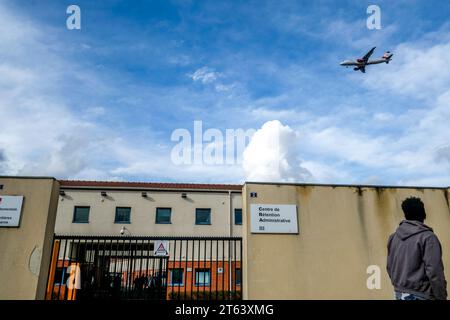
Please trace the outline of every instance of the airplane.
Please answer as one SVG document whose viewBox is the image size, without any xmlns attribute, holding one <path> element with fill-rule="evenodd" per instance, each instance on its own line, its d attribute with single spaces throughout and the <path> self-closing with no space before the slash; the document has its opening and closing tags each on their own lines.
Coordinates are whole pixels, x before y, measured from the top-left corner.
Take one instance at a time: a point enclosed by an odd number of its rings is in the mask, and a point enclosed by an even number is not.
<svg viewBox="0 0 450 320">
<path fill-rule="evenodd" d="M 346 66 L 347 68 L 350 66 L 355 66 L 353 70 L 356 71 L 360 70 L 363 73 L 365 73 L 365 69 L 367 65 L 386 63 L 387 65 L 392 59 L 393 53 L 387 51 L 380 59 L 370 60 L 369 59 L 377 47 L 373 47 L 363 58 L 357 59 L 354 61 L 350 60 L 346 60 L 340 63 L 341 66 Z"/>
</svg>

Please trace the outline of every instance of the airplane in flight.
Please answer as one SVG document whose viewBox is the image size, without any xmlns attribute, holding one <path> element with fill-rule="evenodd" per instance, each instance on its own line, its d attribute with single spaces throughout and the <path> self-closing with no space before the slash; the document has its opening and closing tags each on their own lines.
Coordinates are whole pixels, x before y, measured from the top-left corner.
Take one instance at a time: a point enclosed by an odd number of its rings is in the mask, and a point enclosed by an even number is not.
<svg viewBox="0 0 450 320">
<path fill-rule="evenodd" d="M 344 66 L 348 68 L 350 66 L 354 66 L 353 70 L 357 71 L 359 70 L 363 73 L 365 73 L 365 69 L 367 65 L 379 64 L 384 63 L 388 64 L 392 59 L 393 53 L 387 51 L 380 59 L 370 60 L 369 59 L 377 47 L 373 47 L 364 57 L 354 60 L 346 60 L 340 63 L 341 66 Z"/>
</svg>

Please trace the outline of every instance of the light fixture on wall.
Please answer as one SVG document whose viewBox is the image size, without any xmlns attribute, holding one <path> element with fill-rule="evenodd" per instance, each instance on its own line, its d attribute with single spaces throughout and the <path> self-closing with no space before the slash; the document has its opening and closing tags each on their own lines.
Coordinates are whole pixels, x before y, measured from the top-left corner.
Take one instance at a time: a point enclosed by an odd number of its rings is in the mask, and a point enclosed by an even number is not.
<svg viewBox="0 0 450 320">
<path fill-rule="evenodd" d="M 106 197 L 107 195 L 106 191 L 101 191 L 101 195 L 102 197 Z"/>
<path fill-rule="evenodd" d="M 255 192 L 251 192 L 250 195 L 251 198 L 256 198 L 257 197 L 257 193 Z"/>
<path fill-rule="evenodd" d="M 61 194 L 59 195 L 63 197 L 66 196 L 66 194 L 64 190 L 60 190 L 59 194 Z"/>
<path fill-rule="evenodd" d="M 186 193 L 182 193 L 181 196 L 182 198 L 186 199 L 187 198 L 187 194 Z"/>
<path fill-rule="evenodd" d="M 147 192 L 142 192 L 141 196 L 145 198 L 147 198 Z"/>
</svg>

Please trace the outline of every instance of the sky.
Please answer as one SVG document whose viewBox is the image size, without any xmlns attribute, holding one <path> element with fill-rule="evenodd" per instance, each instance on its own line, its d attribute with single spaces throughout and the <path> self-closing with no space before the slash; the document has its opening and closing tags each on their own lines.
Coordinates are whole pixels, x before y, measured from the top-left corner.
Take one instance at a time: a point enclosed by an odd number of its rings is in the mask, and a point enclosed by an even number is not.
<svg viewBox="0 0 450 320">
<path fill-rule="evenodd" d="M 164 1 L 50 1 L 0 0 L 0 175 L 28 175 L 51 176 L 62 179 L 227 183 L 252 181 L 431 186 L 450 186 L 450 69 L 447 64 L 450 59 L 450 2 L 433 0 L 361 1 L 193 1 L 188 0 Z M 174 151 L 181 141 L 173 132 L 188 132 L 192 139 L 182 141 L 188 156 L 198 152 L 203 156 L 212 150 L 215 157 L 227 153 L 232 144 L 216 138 L 238 128 L 252 133 L 244 150 L 236 151 L 233 161 L 174 161 Z M 394 53 L 392 63 L 367 67 L 366 74 L 341 67 L 339 62 L 360 57 L 376 45 L 375 57 L 380 57 L 388 50 Z M 368 5 L 378 5 L 381 10 L 381 29 L 368 30 L 366 22 Z M 68 5 L 78 5 L 81 11 L 81 29 L 69 30 L 66 25 Z M 195 121 L 215 138 L 195 135 Z"/>
</svg>

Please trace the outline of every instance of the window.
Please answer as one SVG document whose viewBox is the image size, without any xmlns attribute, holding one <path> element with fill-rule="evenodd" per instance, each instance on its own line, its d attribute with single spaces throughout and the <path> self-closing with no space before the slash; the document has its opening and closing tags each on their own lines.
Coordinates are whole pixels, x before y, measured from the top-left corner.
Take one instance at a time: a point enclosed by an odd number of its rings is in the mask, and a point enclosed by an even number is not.
<svg viewBox="0 0 450 320">
<path fill-rule="evenodd" d="M 131 208 L 129 207 L 116 207 L 115 218 L 115 223 L 130 223 L 130 218 Z"/>
<path fill-rule="evenodd" d="M 88 223 L 89 221 L 89 217 L 90 207 L 86 206 L 77 206 L 74 208 L 73 223 Z"/>
<path fill-rule="evenodd" d="M 196 209 L 196 219 L 195 223 L 198 225 L 210 225 L 211 223 L 211 209 Z"/>
<path fill-rule="evenodd" d="M 235 284 L 237 285 L 241 285 L 241 270 L 240 268 L 236 268 L 235 271 Z"/>
<path fill-rule="evenodd" d="M 182 268 L 175 268 L 170 270 L 170 285 L 175 286 L 183 286 L 183 281 L 184 269 Z"/>
<path fill-rule="evenodd" d="M 235 225 L 242 225 L 242 209 L 235 209 L 234 213 L 235 221 Z"/>
<path fill-rule="evenodd" d="M 196 286 L 209 286 L 210 284 L 210 270 L 208 269 L 196 269 L 195 274 L 195 282 Z"/>
<path fill-rule="evenodd" d="M 157 208 L 156 211 L 156 223 L 159 224 L 170 224 L 171 222 L 171 208 Z"/>
</svg>

